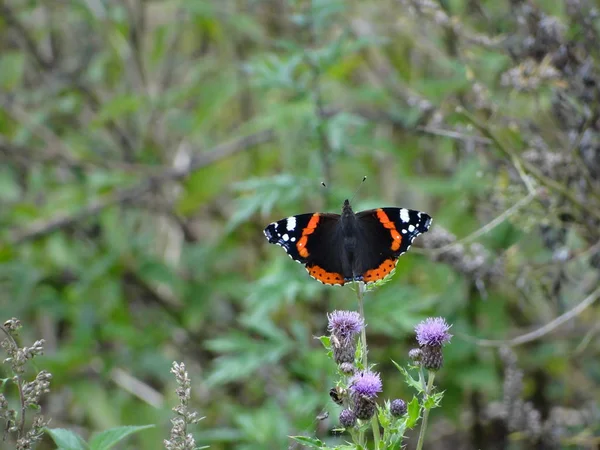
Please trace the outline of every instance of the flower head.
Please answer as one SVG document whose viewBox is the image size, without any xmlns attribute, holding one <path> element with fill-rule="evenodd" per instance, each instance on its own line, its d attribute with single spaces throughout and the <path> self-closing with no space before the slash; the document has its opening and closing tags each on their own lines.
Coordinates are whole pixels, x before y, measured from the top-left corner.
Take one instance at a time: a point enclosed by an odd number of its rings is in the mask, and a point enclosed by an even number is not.
<svg viewBox="0 0 600 450">
<path fill-rule="evenodd" d="M 353 427 L 356 423 L 357 418 L 355 413 L 350 409 L 346 409 L 342 410 L 339 417 L 340 423 L 343 427 L 348 428 L 349 428 Z"/>
<path fill-rule="evenodd" d="M 415 328 L 416 337 L 419 345 L 431 347 L 440 347 L 450 341 L 452 335 L 448 333 L 451 325 L 448 325 L 444 319 L 440 317 L 436 317 L 434 318 L 428 318 L 418 324 Z"/>
<path fill-rule="evenodd" d="M 352 363 L 344 362 L 339 365 L 339 370 L 343 373 L 347 375 L 353 375 L 355 371 L 355 367 Z"/>
<path fill-rule="evenodd" d="M 407 413 L 407 406 L 405 401 L 401 399 L 396 399 L 391 402 L 390 409 L 390 411 L 393 416 L 398 417 L 402 416 Z"/>
<path fill-rule="evenodd" d="M 418 364 L 421 360 L 422 356 L 422 350 L 419 348 L 414 348 L 410 350 L 408 355 L 410 359 L 414 362 Z"/>
<path fill-rule="evenodd" d="M 366 370 L 367 371 L 362 371 L 352 377 L 349 383 L 349 388 L 353 394 L 370 398 L 376 397 L 378 393 L 382 391 L 382 382 L 379 373 Z"/>
<path fill-rule="evenodd" d="M 339 311 L 337 310 L 327 315 L 328 319 L 328 329 L 332 335 L 336 336 L 339 340 L 348 341 L 352 340 L 358 333 L 360 333 L 364 325 L 364 321 L 358 312 L 350 311 Z"/>
</svg>

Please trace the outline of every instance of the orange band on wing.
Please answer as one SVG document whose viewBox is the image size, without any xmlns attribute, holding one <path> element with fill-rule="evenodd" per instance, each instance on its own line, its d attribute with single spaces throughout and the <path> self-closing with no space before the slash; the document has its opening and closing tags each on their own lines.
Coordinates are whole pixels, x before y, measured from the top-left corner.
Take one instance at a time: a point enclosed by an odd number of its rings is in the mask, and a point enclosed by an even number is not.
<svg viewBox="0 0 600 450">
<path fill-rule="evenodd" d="M 306 226 L 302 232 L 302 236 L 298 241 L 296 245 L 297 250 L 301 257 L 307 258 L 309 254 L 308 249 L 307 251 L 306 246 L 308 239 L 308 235 L 313 234 L 319 222 L 320 218 L 319 214 L 315 213 L 311 218 Z"/>
<path fill-rule="evenodd" d="M 381 208 L 376 210 L 377 217 L 384 227 L 390 230 L 390 234 L 393 240 L 391 246 L 391 250 L 395 251 L 399 250 L 402 240 L 402 237 L 396 228 L 394 222 L 391 221 L 385 212 Z"/>
<path fill-rule="evenodd" d="M 310 276 L 320 281 L 325 284 L 334 285 L 343 285 L 345 282 L 343 276 L 337 273 L 329 272 L 320 267 L 315 265 L 316 266 L 309 267 L 307 266 L 306 268 Z"/>
<path fill-rule="evenodd" d="M 363 282 L 372 282 L 384 279 L 388 275 L 393 271 L 396 265 L 397 260 L 391 259 L 387 259 L 377 267 L 378 268 L 367 270 L 363 276 Z"/>
</svg>

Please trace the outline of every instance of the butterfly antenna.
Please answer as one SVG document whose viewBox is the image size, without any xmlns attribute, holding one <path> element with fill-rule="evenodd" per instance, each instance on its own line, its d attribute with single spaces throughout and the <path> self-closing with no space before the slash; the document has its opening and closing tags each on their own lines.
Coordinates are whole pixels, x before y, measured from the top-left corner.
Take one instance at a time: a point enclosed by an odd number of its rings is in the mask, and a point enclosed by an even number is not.
<svg viewBox="0 0 600 450">
<path fill-rule="evenodd" d="M 351 198 L 350 202 L 352 203 L 356 195 L 357 195 L 364 183 L 367 178 L 367 176 L 364 176 L 362 180 Z"/>
</svg>

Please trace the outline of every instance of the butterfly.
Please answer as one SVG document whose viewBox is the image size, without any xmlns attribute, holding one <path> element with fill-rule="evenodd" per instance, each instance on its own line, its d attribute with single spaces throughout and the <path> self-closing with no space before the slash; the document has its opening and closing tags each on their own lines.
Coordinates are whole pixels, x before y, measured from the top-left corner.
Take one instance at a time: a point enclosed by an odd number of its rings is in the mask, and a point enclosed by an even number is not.
<svg viewBox="0 0 600 450">
<path fill-rule="evenodd" d="M 327 285 L 343 285 L 348 282 L 359 281 L 370 283 L 383 279 L 391 273 L 395 267 L 399 256 L 408 251 L 415 237 L 427 231 L 431 225 L 432 219 L 427 213 L 403 208 L 391 207 L 378 208 L 354 213 L 349 200 L 345 200 L 341 214 L 325 213 L 309 213 L 291 216 L 269 224 L 263 231 L 269 242 L 283 247 L 291 258 L 305 266 L 310 276 Z"/>
</svg>

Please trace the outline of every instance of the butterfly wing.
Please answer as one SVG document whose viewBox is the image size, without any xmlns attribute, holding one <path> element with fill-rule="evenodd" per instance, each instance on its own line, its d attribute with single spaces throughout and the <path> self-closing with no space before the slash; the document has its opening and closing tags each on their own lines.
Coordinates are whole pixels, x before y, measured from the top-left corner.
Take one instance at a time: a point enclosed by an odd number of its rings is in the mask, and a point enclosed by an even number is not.
<svg viewBox="0 0 600 450">
<path fill-rule="evenodd" d="M 264 233 L 269 242 L 283 247 L 291 258 L 300 263 L 305 265 L 309 275 L 325 284 L 336 285 L 344 285 L 345 279 L 341 259 L 341 252 L 343 241 L 339 225 L 340 216 L 337 214 L 309 213 L 289 217 L 270 224 L 265 228 Z"/>
<path fill-rule="evenodd" d="M 373 282 L 383 279 L 395 268 L 398 258 L 408 250 L 417 236 L 427 231 L 431 224 L 431 217 L 424 212 L 402 208 L 388 207 L 364 211 L 357 213 L 358 227 L 360 235 L 359 244 L 357 248 L 357 261 L 361 263 L 356 269 L 356 273 L 360 273 L 364 282 Z"/>
</svg>

